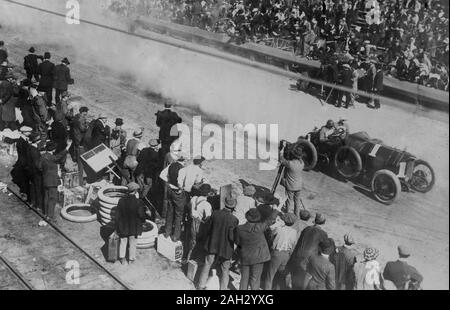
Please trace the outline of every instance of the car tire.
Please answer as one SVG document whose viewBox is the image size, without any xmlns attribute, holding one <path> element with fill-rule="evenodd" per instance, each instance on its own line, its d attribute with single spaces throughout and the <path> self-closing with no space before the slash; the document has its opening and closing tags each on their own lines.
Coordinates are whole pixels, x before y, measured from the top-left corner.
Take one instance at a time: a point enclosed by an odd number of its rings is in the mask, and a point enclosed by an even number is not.
<svg viewBox="0 0 450 310">
<path fill-rule="evenodd" d="M 414 191 L 422 193 L 426 193 L 430 191 L 434 185 L 435 181 L 435 173 L 429 163 L 423 160 L 416 160 L 414 164 L 413 175 L 409 181 L 409 183 L 411 187 Z M 415 176 L 414 175 L 414 170 L 418 165 L 422 165 L 428 168 L 431 175 L 431 179 L 429 183 L 427 180 L 427 185 L 424 187 L 419 187 L 414 181 Z"/>
<path fill-rule="evenodd" d="M 105 203 L 105 202 L 99 200 L 98 202 L 100 206 L 100 208 L 102 208 L 108 210 L 115 210 L 113 209 L 117 207 L 117 204 L 114 205 L 114 204 Z"/>
<path fill-rule="evenodd" d="M 127 187 L 121 186 L 110 186 L 102 188 L 98 192 L 98 197 L 101 204 L 102 202 L 106 204 L 117 206 L 119 199 L 125 196 L 128 192 L 128 191 Z M 109 194 L 114 194 L 112 197 L 107 195 Z"/>
<path fill-rule="evenodd" d="M 296 143 L 302 147 L 303 151 L 306 155 L 303 160 L 305 165 L 304 168 L 305 171 L 309 171 L 313 169 L 314 169 L 317 164 L 318 160 L 318 154 L 316 148 L 310 141 L 305 139 L 299 138 Z"/>
<path fill-rule="evenodd" d="M 61 211 L 61 216 L 65 219 L 72 222 L 79 223 L 88 223 L 97 220 L 97 213 L 94 207 L 93 207 L 89 204 L 70 204 L 72 205 L 65 206 Z M 82 216 L 74 215 L 70 214 L 70 212 L 76 210 L 86 210 L 90 211 L 93 215 L 86 216 Z"/>
<path fill-rule="evenodd" d="M 371 189 L 374 196 L 376 200 L 384 204 L 388 205 L 392 204 L 395 200 L 401 193 L 401 184 L 399 179 L 392 171 L 385 169 L 376 172 L 373 177 L 371 183 Z"/>
<path fill-rule="evenodd" d="M 357 177 L 361 173 L 362 169 L 362 161 L 361 157 L 357 151 L 353 147 L 345 146 L 341 146 L 337 151 L 334 157 L 334 165 L 338 173 L 343 177 L 349 179 Z"/>
</svg>

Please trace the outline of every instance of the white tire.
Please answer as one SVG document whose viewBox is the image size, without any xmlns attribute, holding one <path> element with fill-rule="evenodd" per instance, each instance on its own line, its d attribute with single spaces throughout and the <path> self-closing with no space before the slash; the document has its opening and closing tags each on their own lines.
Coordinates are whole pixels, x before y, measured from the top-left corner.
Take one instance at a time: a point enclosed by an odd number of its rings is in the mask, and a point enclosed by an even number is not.
<svg viewBox="0 0 450 310">
<path fill-rule="evenodd" d="M 79 223 L 85 223 L 92 222 L 96 220 L 97 220 L 97 214 L 95 208 L 93 207 L 89 204 L 72 204 L 65 207 L 61 210 L 61 216 L 65 219 L 72 222 Z M 86 216 L 82 216 L 74 215 L 70 214 L 70 212 L 75 210 L 85 210 L 89 211 L 93 214 L 92 215 Z"/>
<path fill-rule="evenodd" d="M 125 197 L 128 192 L 128 191 L 127 187 L 121 186 L 109 186 L 103 188 L 98 191 L 98 197 L 100 202 L 103 202 L 112 205 L 117 205 L 120 198 Z"/>
<path fill-rule="evenodd" d="M 107 209 L 109 210 L 114 208 L 118 205 L 117 204 L 113 205 L 115 204 L 111 204 L 104 202 L 100 200 L 98 200 L 100 207 L 105 208 L 103 209 Z"/>
</svg>

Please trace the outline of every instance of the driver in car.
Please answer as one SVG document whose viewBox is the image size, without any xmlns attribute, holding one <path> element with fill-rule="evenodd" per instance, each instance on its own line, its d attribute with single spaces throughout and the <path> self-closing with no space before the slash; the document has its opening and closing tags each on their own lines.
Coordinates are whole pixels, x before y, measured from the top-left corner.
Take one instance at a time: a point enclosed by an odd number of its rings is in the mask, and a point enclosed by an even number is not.
<svg viewBox="0 0 450 310">
<path fill-rule="evenodd" d="M 320 143 L 329 143 L 330 141 L 330 137 L 335 133 L 336 129 L 334 121 L 330 120 L 328 120 L 325 126 L 324 126 L 320 129 L 319 136 Z"/>
</svg>

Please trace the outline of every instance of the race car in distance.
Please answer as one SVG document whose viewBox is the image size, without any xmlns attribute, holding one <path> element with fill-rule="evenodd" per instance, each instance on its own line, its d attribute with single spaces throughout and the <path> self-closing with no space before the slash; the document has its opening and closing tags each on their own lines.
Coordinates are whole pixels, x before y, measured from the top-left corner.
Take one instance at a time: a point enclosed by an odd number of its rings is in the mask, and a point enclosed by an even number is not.
<svg viewBox="0 0 450 310">
<path fill-rule="evenodd" d="M 320 142 L 319 135 L 320 129 L 315 129 L 290 146 L 301 145 L 304 154 L 305 170 L 310 170 L 316 168 L 329 168 L 335 171 L 339 176 L 370 189 L 377 201 L 388 205 L 394 202 L 399 195 L 401 191 L 426 193 L 431 190 L 435 182 L 435 173 L 428 163 L 407 152 L 385 145 L 381 140 L 371 139 L 367 133 L 361 132 L 350 134 L 343 128 L 338 127 L 327 144 Z"/>
</svg>

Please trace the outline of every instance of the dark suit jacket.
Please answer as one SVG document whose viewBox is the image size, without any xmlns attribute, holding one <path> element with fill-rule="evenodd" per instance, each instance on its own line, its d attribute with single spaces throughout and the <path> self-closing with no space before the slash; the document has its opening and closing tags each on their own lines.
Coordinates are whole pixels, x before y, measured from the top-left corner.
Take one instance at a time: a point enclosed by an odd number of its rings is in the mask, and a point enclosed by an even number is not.
<svg viewBox="0 0 450 310">
<path fill-rule="evenodd" d="M 85 133 L 87 129 L 88 123 L 87 125 L 87 120 L 79 114 L 77 114 L 72 120 L 70 127 L 71 127 L 70 136 L 73 142 L 74 147 L 75 146 L 80 146 L 82 142 Z"/>
<path fill-rule="evenodd" d="M 321 255 L 314 255 L 310 257 L 309 262 L 307 266 L 307 271 L 312 277 L 307 287 L 308 289 L 315 290 L 335 290 L 335 268 L 333 264 L 325 257 Z"/>
<path fill-rule="evenodd" d="M 234 233 L 235 229 L 238 225 L 238 219 L 228 210 L 223 209 L 213 211 L 213 212 L 205 230 L 207 235 L 207 237 L 204 248 L 209 254 L 215 254 L 222 258 L 227 259 L 231 259 L 234 249 Z"/>
<path fill-rule="evenodd" d="M 138 199 L 134 196 L 129 195 L 120 199 L 117 206 L 115 216 L 116 230 L 118 234 L 121 238 L 133 236 L 137 237 L 142 234 L 143 230 L 143 224 L 145 221 L 145 209 L 141 200 Z"/>
<path fill-rule="evenodd" d="M 4 49 L 0 49 L 0 64 L 7 60 L 8 56 L 8 54 L 6 50 Z"/>
<path fill-rule="evenodd" d="M 170 132 L 173 125 L 183 122 L 182 121 L 182 120 L 178 115 L 177 113 L 172 111 L 168 109 L 162 111 L 158 111 L 156 114 L 157 118 L 156 123 L 159 128 L 160 126 L 159 138 L 162 143 L 167 142 L 165 143 L 170 143 L 174 141 L 177 137 L 172 137 Z"/>
<path fill-rule="evenodd" d="M 263 222 L 257 223 L 246 223 L 237 227 L 236 232 L 235 241 L 240 250 L 241 264 L 244 265 L 252 265 L 266 262 L 270 260 L 271 258 L 270 252 L 267 241 L 265 237 L 265 232 L 269 227 L 278 214 L 278 211 L 274 210 L 270 216 Z"/>
<path fill-rule="evenodd" d="M 321 229 L 319 225 L 315 225 L 313 226 L 309 226 L 304 229 L 301 234 L 299 240 L 293 253 L 291 258 L 294 265 L 300 267 L 305 270 L 310 256 L 317 255 L 319 254 L 319 244 L 321 241 L 325 241 L 328 237 L 327 233 Z"/>
<path fill-rule="evenodd" d="M 24 68 L 26 72 L 35 73 L 39 72 L 38 71 L 38 59 L 44 60 L 43 59 L 43 58 L 44 57 L 33 54 L 30 54 L 24 57 Z"/>
<path fill-rule="evenodd" d="M 66 65 L 60 64 L 55 66 L 53 73 L 53 87 L 56 89 L 60 90 L 65 91 L 68 89 L 68 85 L 73 84 L 73 79 L 71 78 L 70 69 Z"/>
<path fill-rule="evenodd" d="M 342 85 L 345 86 L 350 87 L 350 89 L 353 85 L 352 76 L 353 73 L 351 69 L 345 68 L 344 68 L 341 73 L 341 77 Z"/>
<path fill-rule="evenodd" d="M 38 67 L 38 74 L 40 75 L 39 86 L 41 88 L 49 88 L 53 87 L 53 82 L 55 65 L 51 62 L 47 60 L 44 60 Z"/>
<path fill-rule="evenodd" d="M 43 187 L 58 187 L 59 183 L 58 168 L 58 164 L 61 160 L 68 152 L 64 151 L 56 155 L 49 153 L 45 153 L 41 156 L 40 169 L 42 171 L 43 181 Z"/>
<path fill-rule="evenodd" d="M 135 171 L 135 174 L 138 175 L 142 173 L 145 177 L 149 177 L 153 178 L 161 167 L 160 157 L 157 151 L 151 148 L 144 148 L 139 154 L 137 158 L 138 164 Z"/>
<path fill-rule="evenodd" d="M 402 290 L 407 289 L 406 284 L 410 279 L 419 284 L 422 282 L 423 278 L 421 274 L 417 270 L 417 269 L 409 265 L 405 262 L 398 260 L 394 262 L 388 262 L 385 267 L 383 274 L 384 279 L 388 280 L 393 282 L 397 288 L 397 289 Z"/>
<path fill-rule="evenodd" d="M 98 119 L 97 119 L 92 130 L 92 133 L 90 147 L 91 149 L 103 143 L 107 146 L 108 146 L 108 142 L 110 137 L 110 130 L 109 126 L 107 126 L 103 125 L 102 121 Z"/>
<path fill-rule="evenodd" d="M 41 169 L 41 155 L 37 148 L 29 143 L 29 146 L 27 154 L 27 159 L 29 164 L 28 167 L 29 170 L 31 175 L 41 174 L 40 167 Z"/>
<path fill-rule="evenodd" d="M 374 89 L 375 87 L 378 91 L 382 91 L 383 89 L 383 78 L 384 80 L 383 72 L 380 70 L 376 72 L 374 83 Z"/>
</svg>

